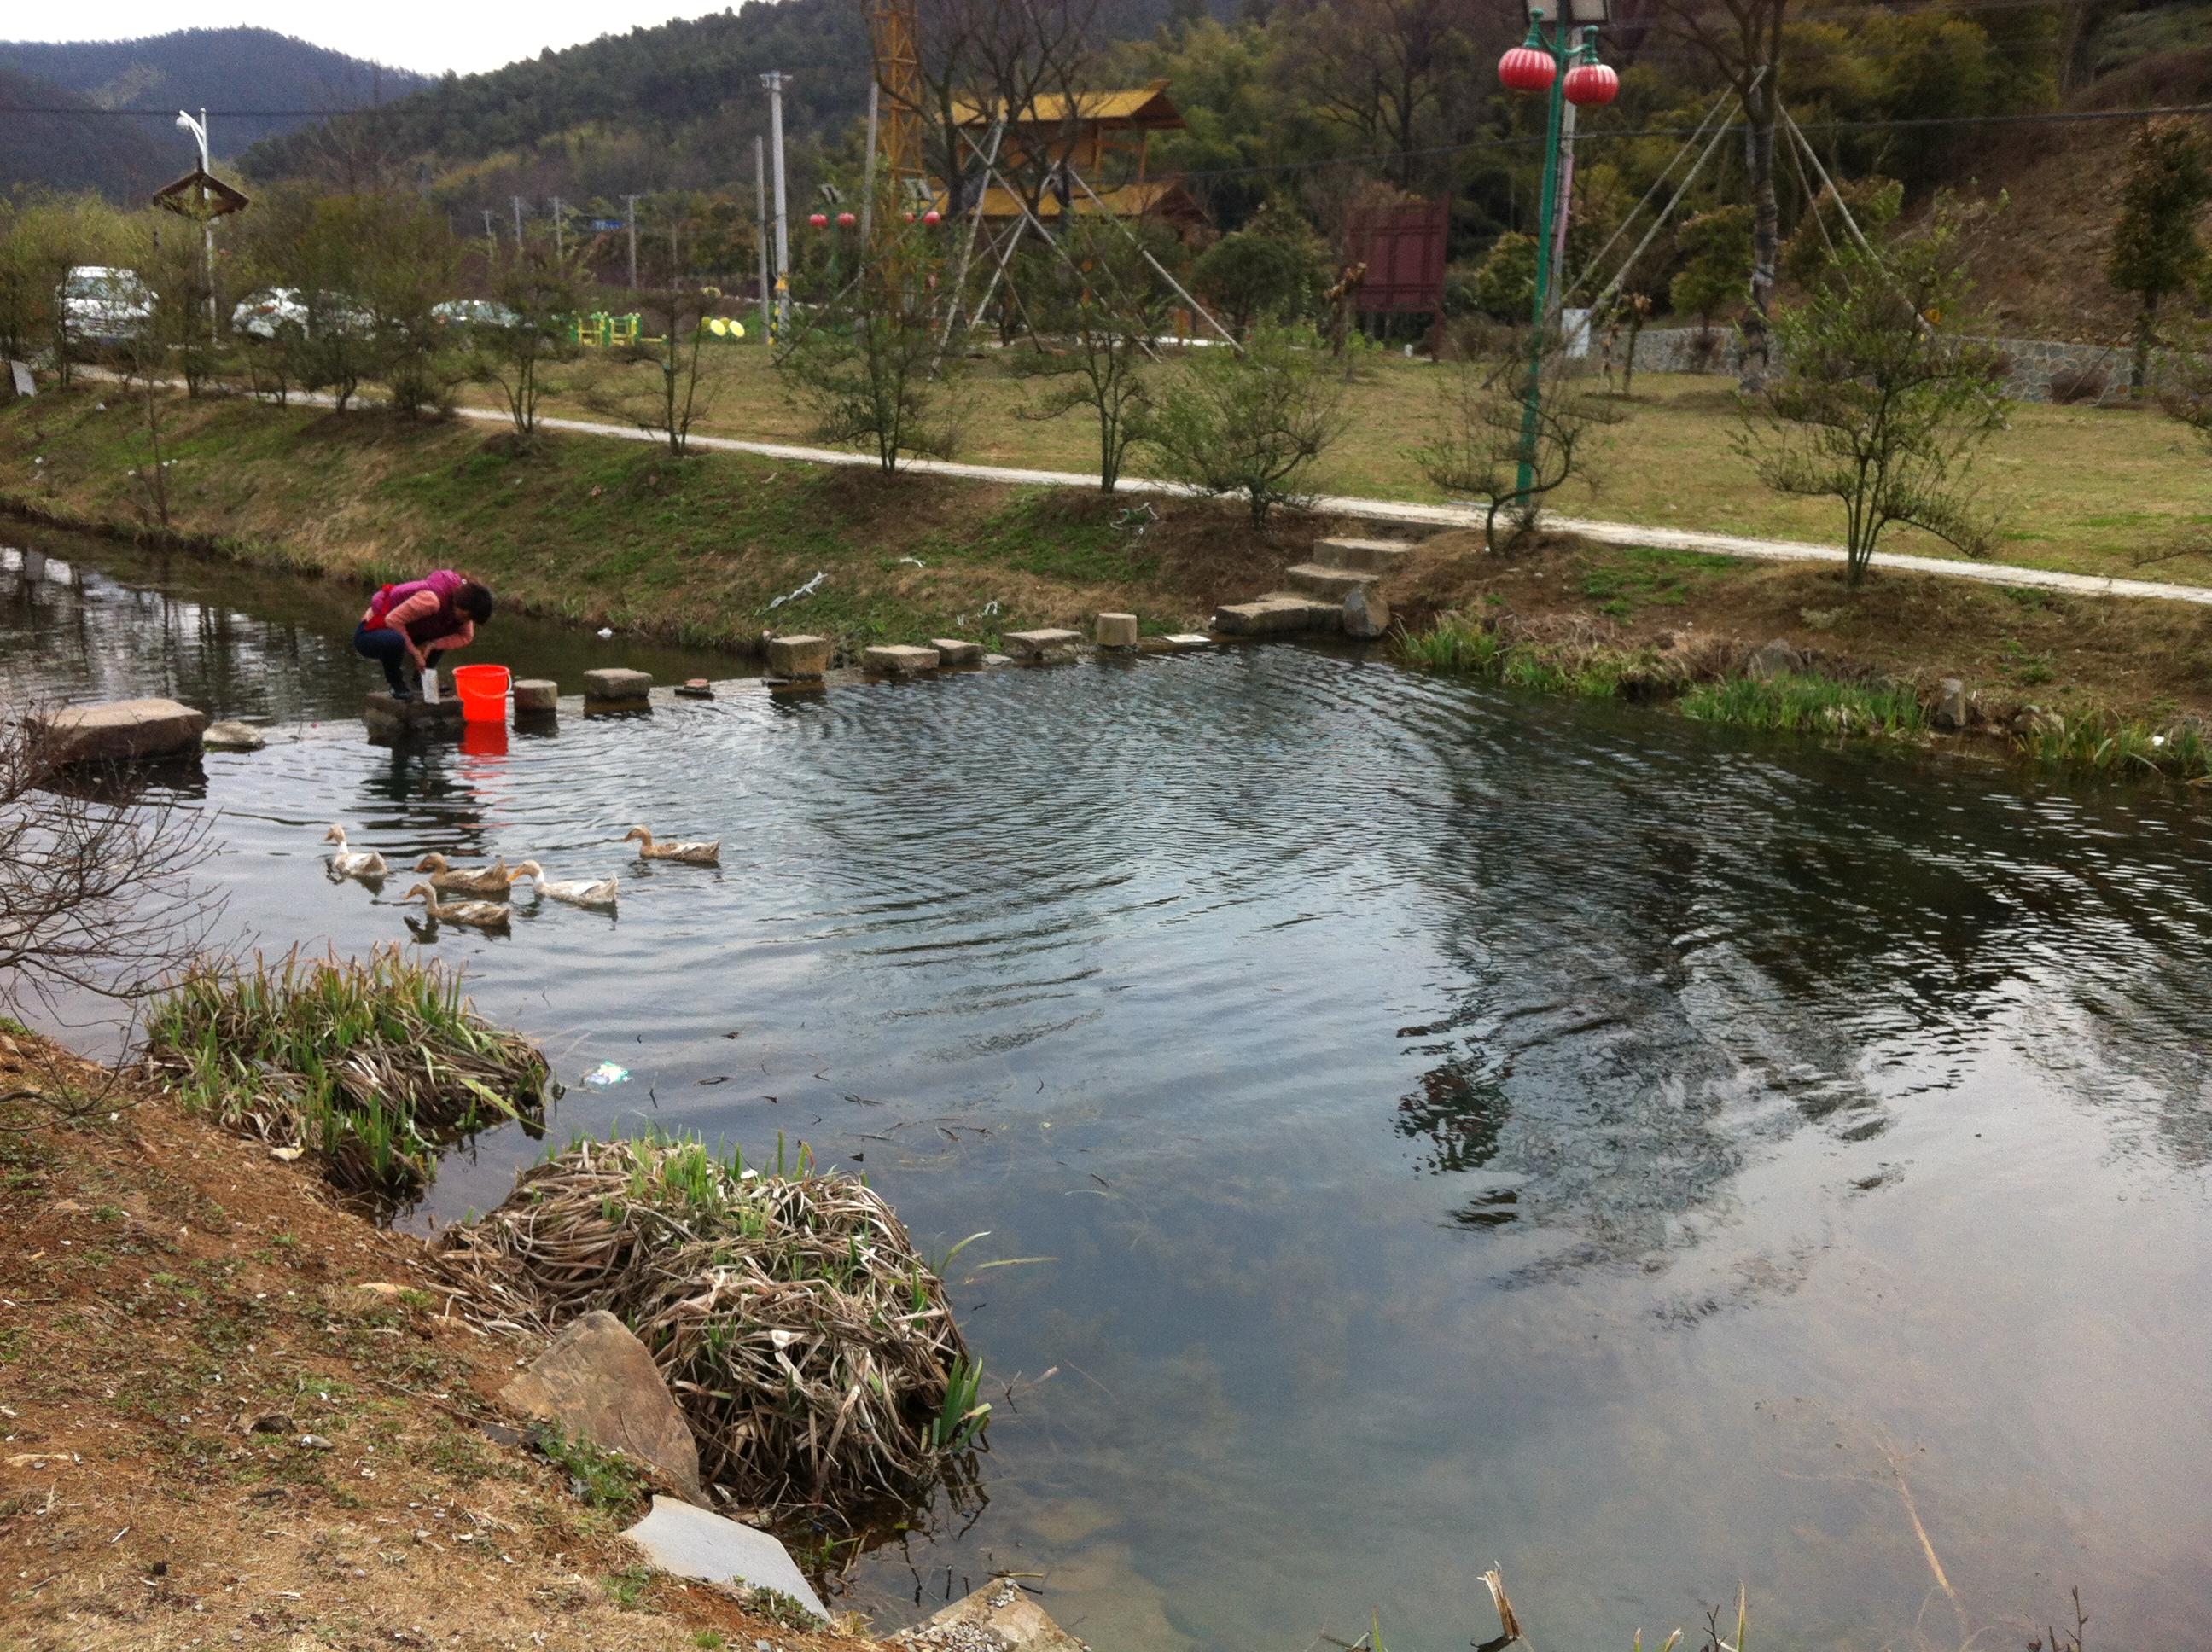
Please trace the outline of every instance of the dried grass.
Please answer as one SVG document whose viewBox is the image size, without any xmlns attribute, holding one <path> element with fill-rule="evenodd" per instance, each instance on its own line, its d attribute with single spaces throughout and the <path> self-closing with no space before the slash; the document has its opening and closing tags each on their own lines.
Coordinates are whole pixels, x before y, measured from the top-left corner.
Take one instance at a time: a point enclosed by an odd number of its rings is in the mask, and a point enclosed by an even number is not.
<svg viewBox="0 0 2212 1652">
<path fill-rule="evenodd" d="M 947 1478 L 962 1479 L 991 1407 L 977 1400 L 981 1369 L 969 1357 L 940 1281 L 885 1200 L 861 1181 L 816 1171 L 804 1149 L 791 1173 L 762 1174 L 689 1139 L 583 1141 L 523 1174 L 497 1211 L 441 1236 L 441 1256 L 483 1321 L 548 1329 L 599 1308 L 623 1318 L 651 1351 L 693 1427 L 705 1478 L 741 1504 L 765 1510 L 832 1512 L 851 1521 L 872 1505 L 912 1506 Z"/>
<path fill-rule="evenodd" d="M 459 971 L 379 947 L 368 960 L 304 957 L 295 950 L 277 961 L 209 958 L 196 963 L 148 1015 L 145 1069 L 191 1108 L 278 1146 L 316 1154 L 331 1180 L 343 1189 L 386 1200 L 405 1199 L 428 1185 L 440 1148 L 490 1125 L 517 1121 L 534 1132 L 551 1078 L 544 1056 L 527 1038 L 484 1022 L 465 996 Z"/>
</svg>

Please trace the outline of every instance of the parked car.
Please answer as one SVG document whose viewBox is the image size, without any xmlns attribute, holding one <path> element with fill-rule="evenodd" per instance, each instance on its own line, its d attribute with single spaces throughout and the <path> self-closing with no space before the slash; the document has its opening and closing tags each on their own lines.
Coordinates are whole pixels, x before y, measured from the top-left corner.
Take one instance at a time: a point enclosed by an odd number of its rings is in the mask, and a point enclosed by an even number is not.
<svg viewBox="0 0 2212 1652">
<path fill-rule="evenodd" d="M 252 295 L 234 307 L 232 320 L 233 331 L 263 340 L 274 340 L 287 325 L 305 332 L 316 319 L 363 337 L 374 331 L 374 318 L 336 294 L 324 294 L 321 317 L 314 316 L 298 289 L 274 287 Z"/>
<path fill-rule="evenodd" d="M 506 328 L 516 325 L 520 320 L 520 315 L 509 307 L 493 301 L 477 299 L 447 301 L 434 307 L 432 315 L 438 322 L 449 325 Z"/>
<path fill-rule="evenodd" d="M 140 337 L 149 323 L 156 295 L 132 270 L 105 266 L 75 266 L 69 270 L 59 289 L 66 337 L 73 343 L 109 344 Z"/>
</svg>

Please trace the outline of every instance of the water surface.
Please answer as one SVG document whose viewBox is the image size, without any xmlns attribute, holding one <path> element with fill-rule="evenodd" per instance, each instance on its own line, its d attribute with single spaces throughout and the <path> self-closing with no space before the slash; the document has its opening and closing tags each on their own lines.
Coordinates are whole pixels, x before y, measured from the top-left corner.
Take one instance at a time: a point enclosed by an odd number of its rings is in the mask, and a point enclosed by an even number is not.
<svg viewBox="0 0 2212 1652">
<path fill-rule="evenodd" d="M 2071 787 L 1998 766 L 1737 737 L 1662 712 L 1530 699 L 1403 673 L 1379 658 L 1282 646 L 836 691 L 785 703 L 748 683 L 638 720 L 563 722 L 499 754 L 371 746 L 352 719 L 373 671 L 346 648 L 357 594 L 59 541 L 43 581 L 0 571 L 0 689 L 175 695 L 279 733 L 262 754 L 206 756 L 200 805 L 218 814 L 231 920 L 269 945 L 407 940 L 400 910 L 325 877 L 317 839 L 331 820 L 395 859 L 430 850 L 542 859 L 557 877 L 623 872 L 620 917 L 523 904 L 508 939 L 444 931 L 434 950 L 469 967 L 480 1007 L 541 1037 L 567 1078 L 613 1060 L 632 1081 L 566 1097 L 555 1133 L 660 1123 L 773 1153 L 778 1136 L 872 1177 L 933 1253 L 983 1230 L 951 1270 L 956 1303 L 1000 1392 L 982 1509 L 859 1563 L 847 1599 L 894 1625 L 995 1570 L 1024 1573 L 1060 1622 L 1101 1649 L 1290 1648 L 1381 1623 L 1391 1647 L 1443 1649 L 1494 1633 L 1478 1575 L 1499 1563 L 1539 1645 L 1612 1646 L 1694 1621 L 1744 1581 L 1771 1645 L 2003 1645 L 2081 1584 L 2104 1648 L 2193 1644 L 2212 1605 L 2212 1330 L 2207 832 L 2179 795 Z M 667 677 L 732 667 L 501 622 L 483 653 L 536 674 L 636 662 Z M 509 1132 L 449 1161 L 417 1226 L 494 1205 L 536 1146 Z M 726 841 L 720 870 L 637 866 L 616 840 L 633 823 Z"/>
</svg>

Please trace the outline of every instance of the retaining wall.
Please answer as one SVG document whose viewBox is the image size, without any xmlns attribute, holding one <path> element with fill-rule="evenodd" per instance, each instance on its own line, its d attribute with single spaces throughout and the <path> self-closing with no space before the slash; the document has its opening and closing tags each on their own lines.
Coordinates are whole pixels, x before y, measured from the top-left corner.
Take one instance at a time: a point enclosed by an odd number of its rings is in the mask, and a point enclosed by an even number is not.
<svg viewBox="0 0 2212 1652">
<path fill-rule="evenodd" d="M 2053 340 L 1998 337 L 1981 340 L 2004 353 L 2013 365 L 2007 392 L 2017 400 L 2051 402 L 2051 381 L 2061 375 L 2101 374 L 2106 385 L 2102 399 L 2115 399 L 2125 395 L 2130 363 L 2127 348 Z M 1693 328 L 1646 328 L 1636 340 L 1635 365 L 1637 372 L 1735 374 L 1742 361 L 1741 337 L 1733 327 L 1717 327 L 1709 331 Z M 1601 335 L 1593 341 L 1591 360 L 1602 364 L 1607 343 Z M 2154 384 L 2163 361 L 2154 355 L 2152 376 Z M 1612 342 L 1615 353 L 1625 345 L 1625 336 Z"/>
</svg>

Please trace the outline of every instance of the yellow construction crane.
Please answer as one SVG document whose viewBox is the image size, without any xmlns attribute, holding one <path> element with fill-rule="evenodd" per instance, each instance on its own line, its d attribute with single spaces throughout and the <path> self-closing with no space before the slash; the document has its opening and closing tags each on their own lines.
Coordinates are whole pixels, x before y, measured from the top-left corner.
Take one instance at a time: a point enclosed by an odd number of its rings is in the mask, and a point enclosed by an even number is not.
<svg viewBox="0 0 2212 1652">
<path fill-rule="evenodd" d="M 927 176 L 923 151 L 923 91 L 918 47 L 920 32 L 916 0 L 867 0 L 875 83 L 878 92 L 878 146 L 884 163 L 896 187 Z"/>
</svg>

